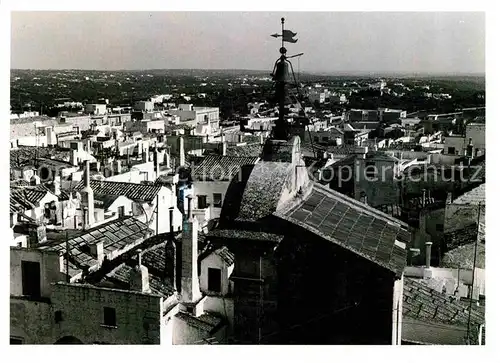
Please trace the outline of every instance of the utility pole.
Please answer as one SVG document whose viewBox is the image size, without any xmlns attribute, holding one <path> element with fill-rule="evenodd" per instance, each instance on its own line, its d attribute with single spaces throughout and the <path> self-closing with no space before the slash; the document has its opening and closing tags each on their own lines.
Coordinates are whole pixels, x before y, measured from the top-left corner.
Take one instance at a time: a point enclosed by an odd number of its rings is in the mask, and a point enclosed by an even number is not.
<svg viewBox="0 0 500 363">
<path fill-rule="evenodd" d="M 68 232 L 66 228 L 66 259 L 65 263 L 66 267 L 66 282 L 68 283 L 70 282 L 69 269 L 69 245 Z"/>
<path fill-rule="evenodd" d="M 471 296 L 470 295 L 469 308 L 467 326 L 467 341 L 469 345 L 470 343 L 471 338 L 470 333 L 470 326 L 471 314 L 473 297 L 475 278 L 476 259 L 477 253 L 477 248 L 479 237 L 480 224 L 481 208 L 481 201 L 478 206 L 477 229 L 478 227 L 477 234 L 474 249 L 473 266 L 472 273 Z"/>
<path fill-rule="evenodd" d="M 158 235 L 159 229 L 159 196 L 157 193 L 156 200 L 156 235 Z"/>
</svg>

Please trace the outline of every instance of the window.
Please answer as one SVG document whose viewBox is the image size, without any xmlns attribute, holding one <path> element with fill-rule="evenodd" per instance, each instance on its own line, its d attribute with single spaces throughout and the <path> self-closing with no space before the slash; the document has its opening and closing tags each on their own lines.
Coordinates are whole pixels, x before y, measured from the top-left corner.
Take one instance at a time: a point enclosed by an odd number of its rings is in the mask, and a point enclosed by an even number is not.
<svg viewBox="0 0 500 363">
<path fill-rule="evenodd" d="M 222 207 L 222 194 L 220 193 L 214 193 L 213 195 L 213 199 L 214 207 Z"/>
<path fill-rule="evenodd" d="M 116 325 L 116 312 L 114 308 L 106 307 L 103 308 L 104 314 L 104 325 L 107 326 L 115 327 Z"/>
<path fill-rule="evenodd" d="M 454 156 L 455 152 L 455 147 L 448 147 L 448 154 L 453 154 Z"/>
<path fill-rule="evenodd" d="M 121 218 L 125 216 L 125 210 L 124 206 L 119 206 L 118 209 L 118 217 Z"/>
<path fill-rule="evenodd" d="M 221 269 L 213 268 L 208 268 L 208 290 L 214 292 L 221 292 Z"/>
<path fill-rule="evenodd" d="M 21 261 L 22 275 L 22 291 L 23 295 L 27 296 L 36 297 L 40 297 L 41 293 L 40 272 L 40 264 L 37 262 L 25 261 Z"/>
<path fill-rule="evenodd" d="M 207 196 L 205 195 L 198 195 L 197 198 L 198 207 L 199 209 L 203 209 L 207 207 Z"/>
<path fill-rule="evenodd" d="M 55 312 L 55 323 L 59 323 L 59 322 L 63 321 L 62 313 L 63 312 L 59 310 Z"/>
</svg>

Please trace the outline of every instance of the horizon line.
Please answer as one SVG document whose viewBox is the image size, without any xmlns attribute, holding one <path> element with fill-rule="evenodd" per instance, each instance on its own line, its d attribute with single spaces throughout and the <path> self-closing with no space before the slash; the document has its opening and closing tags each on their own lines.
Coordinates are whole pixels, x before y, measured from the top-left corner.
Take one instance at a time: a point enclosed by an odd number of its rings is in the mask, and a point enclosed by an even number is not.
<svg viewBox="0 0 500 363">
<path fill-rule="evenodd" d="M 248 72 L 269 73 L 269 70 L 238 68 L 146 68 L 124 69 L 96 69 L 74 68 L 11 68 L 10 71 L 79 71 L 102 72 L 132 72 L 165 71 L 215 71 Z M 468 71 L 460 72 L 428 71 L 370 71 L 366 70 L 356 71 L 333 71 L 320 70 L 316 71 L 306 70 L 302 70 L 300 74 L 319 75 L 368 75 L 372 76 L 381 75 L 401 75 L 424 76 L 428 75 L 431 76 L 441 75 L 445 76 L 463 76 L 467 75 L 474 76 L 485 76 L 485 72 L 466 72 Z"/>
</svg>

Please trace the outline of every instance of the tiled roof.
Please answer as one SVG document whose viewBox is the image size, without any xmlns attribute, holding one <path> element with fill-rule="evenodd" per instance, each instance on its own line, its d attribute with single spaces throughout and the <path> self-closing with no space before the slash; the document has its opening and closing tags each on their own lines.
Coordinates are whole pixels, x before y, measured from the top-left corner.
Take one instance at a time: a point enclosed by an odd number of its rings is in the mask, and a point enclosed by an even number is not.
<svg viewBox="0 0 500 363">
<path fill-rule="evenodd" d="M 133 268 L 127 264 L 123 263 L 113 270 L 106 274 L 106 280 L 111 279 L 117 280 L 120 284 L 122 288 L 130 289 L 130 274 Z M 149 279 L 149 284 L 151 293 L 166 296 L 171 296 L 174 292 L 174 288 L 163 280 L 161 276 L 158 276 L 148 271 Z"/>
<path fill-rule="evenodd" d="M 92 228 L 86 231 L 79 231 L 75 232 L 68 242 L 70 250 L 70 261 L 80 268 L 89 267 L 97 263 L 96 258 L 90 254 L 90 245 L 94 245 L 99 242 L 103 243 L 104 254 L 108 254 L 116 250 L 123 249 L 129 246 L 133 246 L 138 240 L 143 240 L 153 233 L 145 224 L 132 217 L 124 217 L 126 218 L 117 219 L 101 225 Z M 62 253 L 66 253 L 66 246 L 65 233 L 60 233 L 57 239 L 53 238 L 49 240 L 47 244 L 37 247 L 41 250 L 45 250 L 56 251 Z"/>
<path fill-rule="evenodd" d="M 233 253 L 225 246 L 224 246 L 213 252 L 217 255 L 223 259 L 228 265 L 232 265 L 234 263 L 235 257 Z"/>
<path fill-rule="evenodd" d="M 283 236 L 275 234 L 263 232 L 249 231 L 237 229 L 216 229 L 209 232 L 208 237 L 220 238 L 231 239 L 240 239 L 258 241 L 267 241 L 279 243 L 283 238 Z"/>
<path fill-rule="evenodd" d="M 444 234 L 444 240 L 446 247 L 450 250 L 454 249 L 460 246 L 469 245 L 467 244 L 475 243 L 478 236 L 478 227 L 476 223 L 472 223 L 459 229 L 448 232 Z M 484 242 L 484 233 L 482 238 Z"/>
<path fill-rule="evenodd" d="M 118 196 L 123 195 L 134 201 L 144 201 L 149 202 L 153 201 L 161 189 L 162 185 L 141 184 L 121 182 L 94 180 L 90 180 L 90 185 L 94 192 L 94 194 L 109 195 L 113 195 Z M 81 181 L 75 188 L 76 191 L 84 189 L 84 181 Z"/>
<path fill-rule="evenodd" d="M 73 196 L 71 197 L 76 198 L 76 196 L 75 192 L 71 192 L 68 190 L 61 189 L 61 192 L 59 196 L 59 201 L 62 201 L 69 200 L 70 193 Z"/>
<path fill-rule="evenodd" d="M 267 161 L 278 162 L 292 162 L 292 157 L 293 143 L 294 139 L 286 141 L 278 140 L 268 139 L 264 145 L 263 150 L 263 160 Z"/>
<path fill-rule="evenodd" d="M 233 145 L 229 145 L 227 146 L 226 155 L 228 156 L 247 157 L 258 157 L 261 155 L 262 151 L 262 145 L 258 144 L 250 144 L 239 146 Z"/>
<path fill-rule="evenodd" d="M 164 233 L 157 236 L 159 241 L 161 240 L 161 242 L 157 243 L 149 248 L 145 249 L 142 253 L 142 263 L 151 271 L 158 273 L 161 273 L 165 271 L 166 264 L 173 264 L 173 261 L 167 261 L 166 256 L 166 252 L 165 247 L 169 240 L 169 233 Z M 200 255 L 204 249 L 206 249 L 207 245 L 204 233 L 200 232 L 198 234 L 198 246 Z M 178 244 L 181 237 L 182 239 L 182 234 L 176 234 L 175 239 Z M 151 241 L 156 237 L 152 237 L 147 241 Z"/>
<path fill-rule="evenodd" d="M 230 180 L 240 172 L 242 166 L 247 165 L 252 165 L 256 163 L 259 157 L 243 157 L 229 156 L 207 155 L 194 171 L 194 179 L 199 181 L 216 180 Z"/>
<path fill-rule="evenodd" d="M 10 198 L 16 203 L 20 205 L 25 207 L 27 209 L 31 209 L 29 208 L 38 205 L 39 203 L 49 192 L 48 190 L 41 190 L 34 188 L 26 187 L 21 188 L 10 188 Z"/>
<path fill-rule="evenodd" d="M 106 210 L 121 196 L 117 195 L 110 195 L 94 194 L 94 205 L 98 208 L 100 208 Z"/>
<path fill-rule="evenodd" d="M 293 167 L 291 163 L 277 162 L 266 162 L 260 161 L 254 166 L 246 184 L 242 181 L 237 183 L 233 182 L 228 189 L 223 208 L 221 212 L 221 218 L 234 219 L 245 221 L 255 221 L 272 214 L 276 210 L 278 202 L 281 196 L 284 184 L 289 181 Z"/>
<path fill-rule="evenodd" d="M 210 313 L 205 313 L 200 316 L 196 317 L 190 314 L 181 311 L 175 316 L 184 321 L 189 325 L 210 334 L 211 333 L 217 330 L 218 327 L 220 327 L 223 321 L 221 317 L 215 315 Z"/>
<path fill-rule="evenodd" d="M 403 270 L 406 265 L 406 250 L 396 244 L 396 240 L 408 244 L 410 240 L 410 234 L 407 230 L 406 224 L 375 209 L 345 196 L 319 184 L 315 183 L 312 192 L 302 203 L 288 210 L 275 212 L 276 216 L 298 225 L 330 241 L 398 274 L 402 274 Z"/>
<path fill-rule="evenodd" d="M 30 183 L 27 181 L 23 179 L 17 179 L 19 180 L 14 180 L 10 182 L 10 186 L 13 187 L 25 187 L 30 186 Z"/>
<path fill-rule="evenodd" d="M 458 204 L 477 205 L 480 203 L 484 205 L 485 201 L 485 194 L 486 184 L 484 183 L 479 186 L 466 193 L 454 200 L 453 199 L 453 204 Z"/>
<path fill-rule="evenodd" d="M 32 163 L 36 156 L 38 155 L 39 158 L 51 159 L 66 162 L 70 161 L 70 150 L 62 150 L 51 147 L 20 146 L 16 149 L 10 150 L 10 158 L 11 166 L 17 166 L 17 167 L 25 165 L 27 163 Z"/>
<path fill-rule="evenodd" d="M 457 268 L 466 269 L 472 269 L 474 265 L 474 251 L 476 248 L 476 263 L 475 267 L 485 269 L 485 246 L 482 242 L 477 244 L 477 250 L 475 243 L 471 243 L 466 245 L 460 246 L 445 253 L 441 263 L 443 267 Z"/>
<path fill-rule="evenodd" d="M 467 326 L 469 313 L 468 306 L 457 301 L 453 298 L 437 291 L 427 286 L 418 279 L 404 278 L 403 306 L 403 317 L 407 317 L 418 320 L 462 326 Z M 472 326 L 478 327 L 485 322 L 484 313 L 483 313 L 473 306 L 471 313 L 471 322 Z"/>
</svg>

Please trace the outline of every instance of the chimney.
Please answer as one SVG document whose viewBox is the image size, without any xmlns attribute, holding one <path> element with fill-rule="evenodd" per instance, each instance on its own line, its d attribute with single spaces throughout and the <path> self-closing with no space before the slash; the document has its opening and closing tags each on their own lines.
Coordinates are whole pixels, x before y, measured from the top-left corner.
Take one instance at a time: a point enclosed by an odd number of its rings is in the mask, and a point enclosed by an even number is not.
<svg viewBox="0 0 500 363">
<path fill-rule="evenodd" d="M 85 160 L 85 168 L 84 173 L 85 187 L 90 187 L 90 160 Z"/>
<path fill-rule="evenodd" d="M 155 147 L 154 156 L 154 169 L 156 178 L 160 177 L 159 176 L 160 170 L 160 153 L 157 147 Z"/>
<path fill-rule="evenodd" d="M 262 131 L 260 134 L 260 145 L 263 145 L 264 143 L 264 137 Z"/>
<path fill-rule="evenodd" d="M 27 241 L 27 248 L 32 248 L 39 244 L 44 243 L 47 241 L 46 232 L 46 227 L 42 225 L 41 226 L 35 225 L 31 225 L 29 228 L 29 235 Z"/>
<path fill-rule="evenodd" d="M 447 195 L 446 204 L 451 204 L 453 201 L 453 194 L 450 192 L 448 192 Z"/>
<path fill-rule="evenodd" d="M 72 149 L 71 151 L 70 158 L 70 163 L 74 166 L 78 166 L 78 154 L 77 150 Z"/>
<path fill-rule="evenodd" d="M 181 263 L 181 302 L 196 302 L 201 298 L 201 294 L 199 286 L 198 267 L 198 223 L 197 219 L 192 217 L 191 212 L 191 206 L 190 199 L 188 196 L 188 219 L 184 223 L 185 227 L 182 233 L 182 249 L 181 254 L 182 258 Z"/>
<path fill-rule="evenodd" d="M 224 142 L 222 144 L 222 156 L 226 156 L 227 154 L 227 144 L 228 143 Z"/>
<path fill-rule="evenodd" d="M 240 133 L 239 135 L 238 133 L 238 143 L 242 143 L 243 141 L 243 137 L 244 135 Z"/>
<path fill-rule="evenodd" d="M 52 127 L 45 127 L 45 133 L 47 140 L 46 139 L 47 145 L 54 145 L 55 134 L 53 132 Z"/>
<path fill-rule="evenodd" d="M 151 292 L 149 284 L 149 275 L 148 270 L 146 266 L 142 265 L 142 259 L 141 255 L 143 250 L 137 250 L 137 264 L 132 270 L 130 274 L 130 289 L 134 291 L 138 291 L 144 293 L 149 293 Z"/>
<path fill-rule="evenodd" d="M 188 209 L 187 210 L 186 220 L 189 220 L 191 218 L 192 206 L 192 196 L 190 195 L 188 195 L 187 198 Z"/>
<path fill-rule="evenodd" d="M 81 190 L 82 199 L 82 203 L 84 207 L 84 211 L 85 211 L 83 224 L 85 228 L 90 228 L 94 223 L 94 196 L 93 191 L 90 185 L 90 161 L 86 159 L 85 164 L 85 179 L 84 177 L 85 183 L 85 187 Z"/>
<path fill-rule="evenodd" d="M 37 174 L 37 170 L 35 168 L 33 176 L 30 179 L 30 185 L 33 186 L 40 185 L 41 181 L 40 182 L 40 178 Z"/>
<path fill-rule="evenodd" d="M 164 163 L 166 164 L 167 168 L 170 168 L 170 154 L 169 152 L 165 152 L 164 157 Z"/>
<path fill-rule="evenodd" d="M 89 153 L 91 153 L 91 141 L 92 140 L 88 139 L 86 141 L 86 151 Z"/>
<path fill-rule="evenodd" d="M 427 242 L 425 243 L 426 249 L 426 255 L 425 253 L 426 261 L 426 268 L 430 268 L 431 260 L 431 252 L 432 242 Z"/>
<path fill-rule="evenodd" d="M 185 159 L 184 144 L 184 140 L 182 136 L 180 136 L 178 140 L 179 154 L 179 166 L 184 166 L 185 164 Z"/>
<path fill-rule="evenodd" d="M 145 163 L 149 162 L 149 147 L 144 147 L 142 153 L 142 161 Z"/>
<path fill-rule="evenodd" d="M 173 287 L 175 291 L 180 291 L 179 287 L 180 283 L 177 282 L 177 275 L 178 277 L 177 268 L 177 260 L 181 258 L 177 256 L 178 252 L 174 238 L 174 230 L 173 223 L 174 211 L 173 207 L 169 207 L 169 216 L 170 234 L 168 239 L 165 245 L 165 250 L 167 261 L 172 261 L 172 264 L 165 264 L 165 283 L 166 283 Z"/>
<path fill-rule="evenodd" d="M 97 242 L 97 243 L 90 245 L 90 252 L 92 256 L 98 260 L 99 265 L 101 265 L 104 259 L 104 255 L 103 242 L 101 241 Z"/>
<path fill-rule="evenodd" d="M 58 196 L 61 194 L 61 177 L 58 175 L 57 174 L 54 178 L 53 182 L 54 192 L 55 195 Z"/>
<path fill-rule="evenodd" d="M 117 174 L 121 174 L 122 170 L 121 160 L 119 159 L 115 159 L 114 162 L 115 167 L 113 169 Z"/>
</svg>

